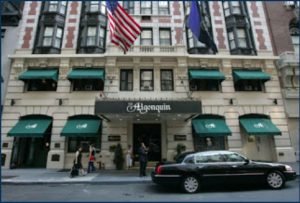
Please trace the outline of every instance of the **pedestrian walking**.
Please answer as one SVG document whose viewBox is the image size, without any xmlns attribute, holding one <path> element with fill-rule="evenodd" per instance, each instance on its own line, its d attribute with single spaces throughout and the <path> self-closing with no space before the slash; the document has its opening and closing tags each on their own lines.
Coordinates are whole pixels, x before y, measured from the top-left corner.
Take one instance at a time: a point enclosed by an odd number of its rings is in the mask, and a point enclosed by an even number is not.
<svg viewBox="0 0 300 203">
<path fill-rule="evenodd" d="M 148 150 L 143 142 L 142 142 L 140 147 L 139 150 L 139 154 L 140 170 L 140 177 L 145 176 L 146 176 L 146 168 L 148 159 L 147 155 L 148 157 Z"/>
<path fill-rule="evenodd" d="M 79 171 L 79 175 L 85 175 L 85 172 L 82 165 L 82 147 L 79 147 L 75 154 L 75 165 L 76 167 Z"/>
<path fill-rule="evenodd" d="M 126 163 L 127 169 L 131 168 L 132 166 L 132 149 L 131 145 L 128 145 L 128 148 L 126 154 Z"/>
<path fill-rule="evenodd" d="M 96 159 L 95 158 L 95 148 L 93 144 L 92 143 L 89 147 L 89 159 L 87 173 L 89 173 L 95 171 L 95 168 L 94 163 Z"/>
</svg>

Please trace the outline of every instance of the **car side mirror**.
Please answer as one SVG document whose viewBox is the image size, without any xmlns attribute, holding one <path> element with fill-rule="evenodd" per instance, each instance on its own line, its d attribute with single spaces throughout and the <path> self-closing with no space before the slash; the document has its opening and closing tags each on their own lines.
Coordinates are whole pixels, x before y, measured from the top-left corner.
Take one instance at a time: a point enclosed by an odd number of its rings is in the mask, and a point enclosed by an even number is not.
<svg viewBox="0 0 300 203">
<path fill-rule="evenodd" d="M 248 165 L 250 161 L 249 159 L 246 159 L 244 160 L 245 164 L 243 165 Z"/>
</svg>

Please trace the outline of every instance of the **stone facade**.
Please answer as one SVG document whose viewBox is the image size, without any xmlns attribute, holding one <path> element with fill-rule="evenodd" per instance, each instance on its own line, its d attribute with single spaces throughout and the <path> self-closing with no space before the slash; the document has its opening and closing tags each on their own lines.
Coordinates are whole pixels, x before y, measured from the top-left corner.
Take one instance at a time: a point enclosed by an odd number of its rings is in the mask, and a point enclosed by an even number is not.
<svg viewBox="0 0 300 203">
<path fill-rule="evenodd" d="M 106 54 L 76 54 L 76 49 L 78 37 L 78 25 L 80 20 L 81 2 L 68 2 L 61 54 L 32 54 L 33 42 L 36 32 L 37 20 L 42 2 L 34 2 L 26 1 L 22 29 L 19 41 L 20 46 L 15 55 L 11 57 L 13 62 L 2 119 L 2 149 L 2 153 L 6 154 L 6 160 L 3 167 L 10 168 L 14 138 L 6 135 L 18 121 L 19 117 L 32 114 L 41 114 L 53 117 L 50 149 L 47 161 L 47 168 L 70 168 L 73 163 L 74 153 L 68 153 L 67 139 L 60 134 L 69 117 L 75 115 L 95 115 L 95 100 L 102 100 L 187 100 L 202 101 L 202 114 L 211 114 L 224 116 L 227 124 L 232 132 L 232 136 L 226 137 L 226 149 L 242 153 L 253 159 L 257 159 L 277 161 L 295 161 L 294 151 L 291 144 L 286 115 L 275 63 L 278 58 L 274 56 L 271 44 L 262 2 L 246 3 L 249 11 L 257 55 L 230 55 L 222 2 L 209 2 L 214 38 L 219 50 L 216 55 L 198 55 L 188 54 L 186 50 L 186 36 L 183 27 L 184 12 L 182 2 L 170 2 L 170 15 L 158 16 L 157 2 L 153 2 L 153 14 L 150 21 L 142 21 L 142 15 L 133 15 L 142 27 L 153 27 L 153 46 L 139 46 L 139 39 L 125 56 L 117 47 L 111 45 L 107 36 Z M 173 160 L 176 153 L 176 146 L 180 143 L 186 145 L 186 151 L 194 151 L 194 141 L 191 121 L 174 114 L 155 118 L 145 117 L 138 119 L 134 116 L 124 115 L 110 115 L 109 121 L 103 120 L 102 124 L 101 147 L 101 161 L 109 168 L 113 168 L 113 153 L 109 151 L 110 146 L 120 142 L 125 150 L 128 145 L 133 143 L 133 125 L 140 123 L 157 123 L 161 125 L 161 159 Z M 248 143 L 248 137 L 243 133 L 239 124 L 239 116 L 248 114 L 261 114 L 268 115 L 272 121 L 281 131 L 281 136 L 271 136 L 264 141 L 263 137 L 256 147 Z M 58 67 L 60 72 L 56 92 L 24 92 L 24 82 L 18 79 L 19 74 L 31 67 Z M 71 92 L 71 83 L 67 78 L 67 74 L 74 67 L 105 67 L 105 78 L 103 95 L 99 96 L 99 92 Z M 216 67 L 225 74 L 226 79 L 222 82 L 220 91 L 189 91 L 188 67 L 203 68 Z M 271 79 L 265 83 L 265 91 L 259 92 L 235 92 L 232 71 L 236 67 L 254 69 L 258 68 L 271 75 Z M 152 68 L 154 76 L 154 91 L 140 91 L 140 69 Z M 132 68 L 134 77 L 132 92 L 120 91 L 120 72 L 121 68 Z M 174 91 L 160 91 L 160 69 L 173 69 Z M 159 27 L 167 27 L 172 29 L 172 47 L 159 47 Z M 120 135 L 121 140 L 117 142 L 109 141 L 109 135 Z M 186 140 L 177 142 L 174 138 L 175 134 L 186 135 Z M 135 13 L 139 13 L 139 1 L 135 5 Z M 52 159 L 53 155 L 59 155 L 59 161 Z M 87 159 L 84 155 L 83 165 L 87 166 Z M 28 23 L 28 19 L 35 19 L 33 23 Z M 11 99 L 16 103 L 11 105 Z"/>
<path fill-rule="evenodd" d="M 280 80 L 281 88 L 283 99 L 285 109 L 288 120 L 288 127 L 290 134 L 292 143 L 296 153 L 297 160 L 299 160 L 299 50 L 295 50 L 293 46 L 292 39 L 292 30 L 291 32 L 292 23 L 298 23 L 298 24 L 293 26 L 298 27 L 298 41 L 300 35 L 299 30 L 299 2 L 285 2 L 275 3 L 266 2 L 264 3 L 266 16 L 269 21 L 268 25 L 271 35 L 272 44 L 274 52 L 274 54 L 280 56 L 280 59 L 277 64 L 277 67 Z"/>
</svg>

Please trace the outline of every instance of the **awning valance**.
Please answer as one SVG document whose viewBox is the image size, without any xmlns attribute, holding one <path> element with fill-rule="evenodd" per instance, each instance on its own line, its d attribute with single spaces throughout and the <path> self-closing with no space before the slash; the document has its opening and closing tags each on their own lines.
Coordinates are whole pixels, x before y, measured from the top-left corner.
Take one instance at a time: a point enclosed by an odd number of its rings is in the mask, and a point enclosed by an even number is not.
<svg viewBox="0 0 300 203">
<path fill-rule="evenodd" d="M 94 137 L 99 135 L 101 124 L 101 119 L 87 119 L 81 118 L 83 119 L 79 119 L 75 118 L 77 119 L 68 119 L 68 120 L 61 133 L 61 136 L 72 137 Z"/>
<path fill-rule="evenodd" d="M 22 73 L 19 77 L 20 80 L 26 80 L 43 79 L 47 79 L 57 81 L 58 79 L 58 70 L 56 69 L 30 69 Z"/>
<path fill-rule="evenodd" d="M 192 120 L 192 124 L 195 131 L 199 136 L 227 136 L 231 135 L 231 132 L 226 123 L 224 119 L 220 119 L 216 118 L 217 119 L 209 118 L 204 118 L 202 119 L 196 119 Z"/>
<path fill-rule="evenodd" d="M 104 70 L 103 68 L 76 68 L 78 69 L 73 69 L 68 73 L 67 78 L 70 79 L 99 79 L 103 80 L 105 79 L 105 75 Z"/>
<path fill-rule="evenodd" d="M 240 118 L 239 121 L 241 125 L 244 129 L 248 135 L 281 135 L 281 131 L 274 125 L 270 119 L 264 118 Z"/>
<path fill-rule="evenodd" d="M 261 81 L 265 82 L 271 79 L 271 77 L 270 75 L 266 73 L 261 71 L 262 70 L 234 70 L 233 73 L 233 77 L 235 82 L 236 82 L 240 80 L 263 80 Z"/>
<path fill-rule="evenodd" d="M 193 79 L 204 80 L 224 80 L 225 78 L 224 74 L 221 72 L 217 70 L 189 70 L 189 80 L 195 80 Z"/>
<path fill-rule="evenodd" d="M 16 125 L 8 132 L 8 136 L 21 137 L 43 137 L 48 129 L 52 122 L 52 119 L 50 118 L 47 119 L 45 118 L 40 119 L 38 118 L 35 119 L 31 118 L 29 119 L 20 119 Z"/>
</svg>

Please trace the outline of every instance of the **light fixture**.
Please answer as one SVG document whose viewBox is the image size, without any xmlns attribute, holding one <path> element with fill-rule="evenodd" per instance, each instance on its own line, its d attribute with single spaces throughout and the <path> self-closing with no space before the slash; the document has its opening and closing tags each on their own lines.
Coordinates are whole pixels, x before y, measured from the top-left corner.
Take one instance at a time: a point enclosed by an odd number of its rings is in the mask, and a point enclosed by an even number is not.
<svg viewBox="0 0 300 203">
<path fill-rule="evenodd" d="M 59 105 L 60 107 L 63 103 L 63 100 L 61 99 L 59 99 Z"/>
<path fill-rule="evenodd" d="M 13 99 L 11 99 L 10 105 L 13 106 L 15 105 L 15 100 Z"/>
<path fill-rule="evenodd" d="M 274 99 L 273 102 L 273 104 L 277 105 L 278 103 L 277 99 Z"/>
<path fill-rule="evenodd" d="M 233 101 L 232 97 L 229 101 L 229 104 L 232 105 L 233 105 Z"/>
</svg>

